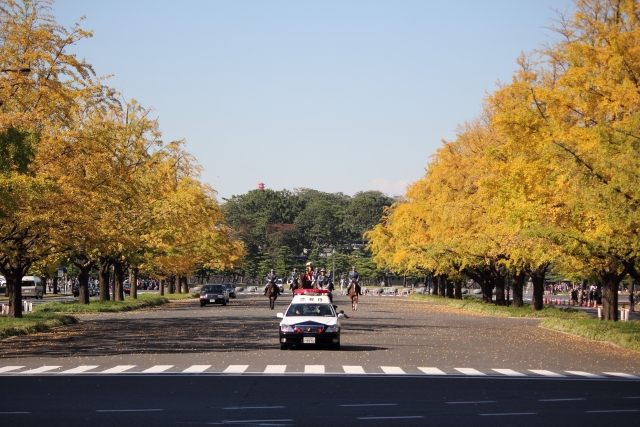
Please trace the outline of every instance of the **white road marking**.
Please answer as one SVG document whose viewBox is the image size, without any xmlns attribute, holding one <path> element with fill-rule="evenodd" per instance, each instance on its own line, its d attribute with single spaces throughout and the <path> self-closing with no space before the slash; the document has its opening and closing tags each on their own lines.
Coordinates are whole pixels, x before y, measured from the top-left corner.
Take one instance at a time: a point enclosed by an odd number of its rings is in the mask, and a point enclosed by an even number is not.
<svg viewBox="0 0 640 427">
<path fill-rule="evenodd" d="M 526 376 L 525 374 L 509 369 L 491 369 L 494 371 L 507 376 Z"/>
<path fill-rule="evenodd" d="M 487 375 L 475 369 L 471 368 L 453 368 L 456 370 L 462 373 L 462 374 L 474 376 L 482 376 Z"/>
<path fill-rule="evenodd" d="M 549 402 L 568 401 L 583 401 L 587 399 L 585 398 L 561 398 L 557 399 L 539 399 L 539 402 Z"/>
<path fill-rule="evenodd" d="M 325 372 L 325 366 L 323 365 L 305 365 L 305 369 L 304 373 L 307 374 L 324 374 Z"/>
<path fill-rule="evenodd" d="M 446 373 L 439 369 L 434 367 L 418 367 L 419 370 L 428 375 L 446 375 Z"/>
<path fill-rule="evenodd" d="M 83 365 L 75 368 L 69 369 L 61 372 L 58 374 L 76 374 L 85 372 L 96 368 L 100 366 L 98 365 Z"/>
<path fill-rule="evenodd" d="M 356 419 L 361 420 L 383 420 L 402 419 L 420 419 L 425 417 L 423 416 L 380 416 L 378 417 L 359 417 Z"/>
<path fill-rule="evenodd" d="M 481 416 L 505 416 L 524 415 L 537 415 L 537 413 L 529 412 L 525 412 L 521 413 L 496 413 L 480 414 L 477 415 Z"/>
<path fill-rule="evenodd" d="M 263 423 L 284 422 L 293 422 L 293 419 L 272 419 L 270 420 L 227 420 L 222 423 L 227 424 L 246 424 Z"/>
<path fill-rule="evenodd" d="M 385 374 L 394 375 L 403 375 L 407 373 L 402 369 L 403 368 L 397 367 L 381 366 L 381 368 L 384 372 Z"/>
<path fill-rule="evenodd" d="M 365 372 L 362 366 L 347 365 L 343 365 L 343 369 L 346 374 L 365 374 Z"/>
<path fill-rule="evenodd" d="M 99 373 L 104 374 L 115 374 L 124 372 L 131 369 L 135 367 L 137 365 L 119 365 L 101 372 Z"/>
<path fill-rule="evenodd" d="M 60 366 L 42 366 L 42 367 L 29 370 L 20 372 L 20 374 L 34 374 L 47 372 L 56 369 L 60 368 Z"/>
<path fill-rule="evenodd" d="M 545 370 L 529 370 L 529 371 L 539 375 L 550 377 L 565 377 L 565 375 L 559 374 L 551 371 Z"/>
<path fill-rule="evenodd" d="M 248 367 L 250 365 L 230 365 L 222 372 L 225 373 L 244 373 Z"/>
<path fill-rule="evenodd" d="M 613 372 L 604 372 L 604 374 L 614 376 L 626 378 L 635 379 L 639 379 L 640 377 L 638 377 L 638 376 L 625 373 Z"/>
<path fill-rule="evenodd" d="M 264 371 L 265 374 L 281 374 L 285 373 L 287 365 L 267 365 L 267 366 Z"/>
<path fill-rule="evenodd" d="M 141 372 L 144 373 L 161 373 L 173 367 L 175 365 L 156 365 L 143 371 Z"/>
<path fill-rule="evenodd" d="M 574 375 L 581 376 L 589 378 L 604 378 L 603 376 L 594 374 L 592 373 L 581 371 L 564 371 L 566 372 Z"/>
<path fill-rule="evenodd" d="M 213 365 L 193 365 L 188 368 L 182 371 L 184 373 L 201 373 L 203 372 L 212 366 Z"/>
<path fill-rule="evenodd" d="M 381 404 L 341 404 L 338 406 L 343 407 L 363 407 L 382 406 L 396 406 L 399 404 L 393 403 L 383 403 Z"/>
<path fill-rule="evenodd" d="M 0 373 L 8 372 L 21 369 L 25 367 L 23 366 L 8 366 L 0 368 Z"/>
<path fill-rule="evenodd" d="M 228 410 L 232 410 L 257 409 L 285 409 L 285 406 L 244 406 L 240 407 L 226 407 L 222 409 Z"/>
<path fill-rule="evenodd" d="M 640 409 L 626 409 L 622 410 L 597 410 L 585 411 L 585 413 L 607 413 L 626 412 L 640 412 Z"/>
<path fill-rule="evenodd" d="M 96 412 L 106 413 L 111 412 L 152 412 L 163 411 L 163 409 L 115 409 L 111 410 L 96 410 Z"/>
</svg>

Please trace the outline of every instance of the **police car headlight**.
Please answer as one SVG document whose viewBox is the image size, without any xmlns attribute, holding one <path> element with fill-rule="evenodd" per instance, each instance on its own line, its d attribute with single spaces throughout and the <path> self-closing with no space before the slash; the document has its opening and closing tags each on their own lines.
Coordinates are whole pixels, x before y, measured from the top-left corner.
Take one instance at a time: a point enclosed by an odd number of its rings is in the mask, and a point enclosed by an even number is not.
<svg viewBox="0 0 640 427">
<path fill-rule="evenodd" d="M 338 332 L 338 326 L 336 325 L 326 326 L 325 332 L 330 333 L 334 333 Z"/>
<path fill-rule="evenodd" d="M 284 332 L 295 332 L 294 328 L 292 326 L 288 325 L 281 325 L 281 331 Z"/>
</svg>

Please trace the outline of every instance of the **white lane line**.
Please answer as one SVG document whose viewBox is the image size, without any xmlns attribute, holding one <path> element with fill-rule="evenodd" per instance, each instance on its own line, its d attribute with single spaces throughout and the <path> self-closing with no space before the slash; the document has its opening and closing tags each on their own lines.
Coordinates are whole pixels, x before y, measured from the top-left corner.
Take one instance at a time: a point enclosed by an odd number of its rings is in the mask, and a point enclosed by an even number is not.
<svg viewBox="0 0 640 427">
<path fill-rule="evenodd" d="M 640 409 L 626 409 L 622 410 L 595 410 L 585 411 L 585 413 L 608 413 L 627 412 L 640 412 Z"/>
<path fill-rule="evenodd" d="M 491 369 L 494 371 L 507 376 L 526 376 L 525 374 L 509 369 Z"/>
<path fill-rule="evenodd" d="M 425 417 L 423 416 L 380 416 L 378 417 L 359 417 L 356 419 L 361 420 L 384 420 L 403 419 L 421 419 Z"/>
<path fill-rule="evenodd" d="M 475 369 L 471 368 L 453 368 L 456 370 L 460 372 L 465 375 L 478 376 L 484 376 L 487 375 Z"/>
<path fill-rule="evenodd" d="M 446 373 L 439 369 L 434 367 L 418 367 L 419 370 L 428 375 L 446 375 Z"/>
<path fill-rule="evenodd" d="M 222 372 L 225 373 L 236 373 L 240 374 L 245 372 L 249 365 L 230 365 Z"/>
<path fill-rule="evenodd" d="M 590 378 L 604 378 L 603 376 L 594 374 L 592 373 L 581 371 L 564 371 L 573 375 L 585 377 Z"/>
<path fill-rule="evenodd" d="M 35 374 L 47 372 L 56 369 L 60 368 L 62 366 L 42 366 L 42 367 L 29 370 L 20 372 L 18 373 L 22 374 Z"/>
<path fill-rule="evenodd" d="M 343 369 L 346 374 L 365 374 L 365 372 L 362 366 L 347 365 L 343 365 Z"/>
<path fill-rule="evenodd" d="M 521 413 L 496 413 L 480 414 L 477 415 L 481 416 L 506 416 L 525 415 L 537 415 L 537 413 L 531 412 L 525 412 Z"/>
<path fill-rule="evenodd" d="M 96 412 L 104 413 L 115 412 L 154 412 L 163 411 L 163 409 L 115 409 L 111 410 L 96 410 Z"/>
<path fill-rule="evenodd" d="M 588 400 L 585 398 L 560 398 L 556 399 L 539 399 L 539 402 L 550 402 L 569 401 L 581 401 Z"/>
<path fill-rule="evenodd" d="M 83 365 L 75 368 L 69 369 L 61 372 L 58 374 L 76 374 L 83 373 L 92 369 L 99 367 L 99 365 Z"/>
<path fill-rule="evenodd" d="M 252 409 L 250 410 L 259 409 L 285 409 L 285 406 L 244 406 L 240 407 L 226 407 L 222 409 L 227 410 L 239 410 Z"/>
<path fill-rule="evenodd" d="M 287 365 L 267 365 L 264 371 L 265 374 L 281 374 L 285 373 Z"/>
<path fill-rule="evenodd" d="M 166 371 L 174 366 L 175 365 L 156 365 L 143 371 L 141 372 L 144 373 L 161 373 Z"/>
<path fill-rule="evenodd" d="M 226 420 L 222 422 L 225 424 L 247 424 L 264 423 L 285 422 L 293 422 L 293 419 L 270 419 L 268 420 Z"/>
<path fill-rule="evenodd" d="M 638 376 L 625 373 L 615 372 L 604 372 L 604 374 L 614 376 L 625 378 L 634 379 L 639 379 L 640 377 L 638 377 Z"/>
<path fill-rule="evenodd" d="M 403 369 L 399 367 L 381 366 L 381 368 L 384 372 L 385 374 L 392 375 L 402 375 L 406 374 L 406 373 Z"/>
<path fill-rule="evenodd" d="M 551 371 L 545 370 L 529 370 L 529 371 L 534 373 L 540 375 L 548 377 L 566 377 L 565 375 L 559 374 Z"/>
<path fill-rule="evenodd" d="M 304 373 L 307 374 L 324 374 L 325 372 L 325 366 L 323 365 L 305 365 L 305 369 Z"/>
<path fill-rule="evenodd" d="M 385 406 L 396 406 L 399 404 L 393 403 L 383 403 L 381 404 L 341 404 L 338 406 L 343 407 L 366 407 Z"/>
<path fill-rule="evenodd" d="M 118 365 L 114 367 L 100 372 L 100 374 L 115 374 L 124 372 L 131 369 L 135 367 L 137 365 Z"/>
<path fill-rule="evenodd" d="M 478 404 L 493 403 L 497 403 L 497 401 L 449 401 L 451 402 L 446 402 L 444 403 L 451 404 Z"/>
<path fill-rule="evenodd" d="M 18 370 L 24 368 L 24 366 L 8 366 L 0 368 L 0 373 L 8 372 Z"/>
<path fill-rule="evenodd" d="M 186 373 L 201 373 L 203 372 L 212 366 L 213 365 L 193 365 L 188 368 L 187 368 L 181 372 Z"/>
</svg>

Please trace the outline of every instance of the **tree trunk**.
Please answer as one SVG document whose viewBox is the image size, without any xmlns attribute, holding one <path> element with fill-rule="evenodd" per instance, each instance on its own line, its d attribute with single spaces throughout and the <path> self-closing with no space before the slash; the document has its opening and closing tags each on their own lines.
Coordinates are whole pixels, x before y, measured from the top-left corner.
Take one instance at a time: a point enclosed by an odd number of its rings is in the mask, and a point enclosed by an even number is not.
<svg viewBox="0 0 640 427">
<path fill-rule="evenodd" d="M 130 270 L 130 298 L 137 299 L 137 287 L 139 268 L 135 267 L 131 267 Z"/>
<path fill-rule="evenodd" d="M 20 272 L 3 272 L 5 276 L 6 284 L 9 296 L 9 308 L 8 317 L 15 318 L 22 318 L 22 278 L 24 275 Z"/>
<path fill-rule="evenodd" d="M 122 262 L 118 260 L 113 262 L 114 268 L 114 301 L 124 301 L 124 291 L 123 287 L 124 277 L 124 266 Z"/>
<path fill-rule="evenodd" d="M 459 279 L 455 281 L 455 299 L 459 299 L 460 301 L 462 298 L 462 280 Z"/>
<path fill-rule="evenodd" d="M 59 279 L 56 274 L 56 276 L 53 277 L 52 289 L 52 293 L 54 294 L 58 294 L 58 283 Z"/>
<path fill-rule="evenodd" d="M 529 271 L 529 274 L 532 280 L 533 286 L 533 291 L 531 309 L 535 311 L 542 310 L 543 308 L 543 299 L 545 278 L 547 269 L 550 264 L 547 263 Z"/>
<path fill-rule="evenodd" d="M 445 279 L 446 295 L 447 298 L 454 298 L 454 294 L 453 289 L 454 291 L 454 285 L 453 281 L 449 280 L 445 275 Z"/>
<path fill-rule="evenodd" d="M 187 293 L 189 292 L 188 285 L 188 278 L 185 276 L 180 276 L 179 281 L 182 293 Z"/>
<path fill-rule="evenodd" d="M 160 279 L 159 281 L 158 279 L 159 287 L 159 294 L 160 296 L 164 296 L 164 285 L 165 279 Z"/>
<path fill-rule="evenodd" d="M 79 289 L 79 298 L 78 303 L 84 305 L 88 305 L 90 302 L 88 286 L 89 277 L 89 273 L 91 269 L 91 265 L 80 266 L 76 265 L 79 269 L 78 277 Z"/>
<path fill-rule="evenodd" d="M 446 276 L 442 275 L 438 275 L 438 296 L 443 297 L 445 297 L 446 293 Z"/>
<path fill-rule="evenodd" d="M 597 273 L 602 285 L 602 304 L 603 302 L 602 312 L 603 320 L 610 321 L 618 321 L 618 288 L 621 281 L 626 274 L 626 271 L 620 273 L 607 269 L 596 272 Z"/>
<path fill-rule="evenodd" d="M 110 269 L 112 262 L 109 258 L 105 257 L 100 257 L 100 267 L 98 271 L 99 283 L 99 290 L 100 294 L 99 296 L 101 301 L 106 301 L 110 300 L 109 278 L 110 274 Z"/>
<path fill-rule="evenodd" d="M 516 273 L 511 276 L 511 286 L 513 290 L 513 307 L 522 307 L 524 303 L 523 302 L 523 291 L 525 279 L 525 275 L 524 271 L 519 271 L 521 272 Z"/>
<path fill-rule="evenodd" d="M 470 268 L 465 269 L 465 274 L 479 284 L 481 288 L 482 292 L 482 303 L 493 303 L 492 293 L 493 289 L 493 284 L 490 278 L 490 266 L 484 266 L 486 267 L 478 268 L 474 269 Z"/>
</svg>

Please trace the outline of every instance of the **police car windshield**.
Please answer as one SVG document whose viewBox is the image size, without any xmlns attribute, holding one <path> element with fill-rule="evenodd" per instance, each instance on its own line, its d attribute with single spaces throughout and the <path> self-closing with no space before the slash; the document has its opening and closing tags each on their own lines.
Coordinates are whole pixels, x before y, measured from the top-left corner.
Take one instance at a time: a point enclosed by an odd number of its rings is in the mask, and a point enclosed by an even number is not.
<svg viewBox="0 0 640 427">
<path fill-rule="evenodd" d="M 222 285 L 211 285 L 209 286 L 205 286 L 201 288 L 201 292 L 223 292 L 223 290 Z"/>
<path fill-rule="evenodd" d="M 335 317 L 335 313 L 331 304 L 292 304 L 289 308 L 287 312 L 286 316 L 314 316 L 331 317 Z"/>
</svg>

